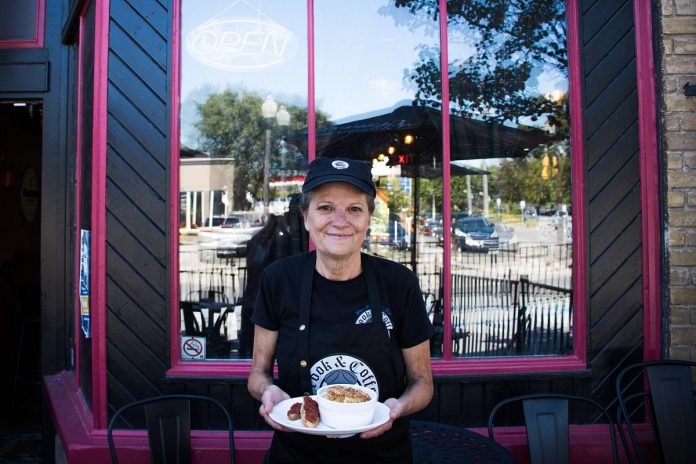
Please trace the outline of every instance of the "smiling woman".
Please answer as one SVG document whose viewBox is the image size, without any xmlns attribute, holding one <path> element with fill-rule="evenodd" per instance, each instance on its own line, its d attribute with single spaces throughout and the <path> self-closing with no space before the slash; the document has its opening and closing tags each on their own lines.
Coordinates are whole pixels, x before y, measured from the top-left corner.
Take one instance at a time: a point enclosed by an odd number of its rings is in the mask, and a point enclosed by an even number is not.
<svg viewBox="0 0 696 464">
<path fill-rule="evenodd" d="M 252 319 L 255 325 L 254 355 L 248 383 L 249 392 L 261 402 L 260 414 L 276 432 L 269 452 L 270 462 L 317 462 L 321 455 L 321 461 L 354 462 L 359 458 L 383 462 L 412 462 L 408 416 L 423 409 L 431 400 L 433 391 L 429 344 L 433 329 L 426 313 L 416 275 L 404 266 L 360 253 L 372 212 L 367 203 L 376 193 L 369 162 L 340 158 L 319 158 L 310 163 L 302 190 L 305 225 L 316 248 L 314 252 L 277 261 L 265 269 Z M 355 384 L 369 392 L 389 409 L 388 420 L 362 431 L 361 435 L 333 442 L 312 437 L 286 433 L 289 429 L 270 416 L 276 405 L 292 397 L 320 393 L 323 386 L 338 383 Z M 277 380 L 273 376 L 273 361 L 277 361 L 279 374 Z"/>
</svg>

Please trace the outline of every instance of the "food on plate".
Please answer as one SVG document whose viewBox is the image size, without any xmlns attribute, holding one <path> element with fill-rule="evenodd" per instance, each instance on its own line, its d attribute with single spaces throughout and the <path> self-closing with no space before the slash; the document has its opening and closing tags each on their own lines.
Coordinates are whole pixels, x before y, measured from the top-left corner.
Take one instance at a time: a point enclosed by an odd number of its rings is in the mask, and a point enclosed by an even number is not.
<svg viewBox="0 0 696 464">
<path fill-rule="evenodd" d="M 319 422 L 320 417 L 318 404 L 315 400 L 308 396 L 303 397 L 303 403 L 301 407 L 301 419 L 304 426 L 307 427 L 316 428 Z"/>
<path fill-rule="evenodd" d="M 298 402 L 293 404 L 290 408 L 287 413 L 287 416 L 289 420 L 294 421 L 300 419 L 301 415 L 301 403 Z"/>
<path fill-rule="evenodd" d="M 322 424 L 328 427 L 339 429 L 354 427 L 360 427 L 370 424 L 373 420 L 375 408 L 378 398 L 377 392 L 358 384 L 334 384 L 321 387 L 317 392 L 316 399 L 319 405 Z"/>
<path fill-rule="evenodd" d="M 371 397 L 366 393 L 355 388 L 341 385 L 334 385 L 327 388 L 325 397 L 329 400 L 342 403 L 359 403 L 371 401 Z"/>
</svg>

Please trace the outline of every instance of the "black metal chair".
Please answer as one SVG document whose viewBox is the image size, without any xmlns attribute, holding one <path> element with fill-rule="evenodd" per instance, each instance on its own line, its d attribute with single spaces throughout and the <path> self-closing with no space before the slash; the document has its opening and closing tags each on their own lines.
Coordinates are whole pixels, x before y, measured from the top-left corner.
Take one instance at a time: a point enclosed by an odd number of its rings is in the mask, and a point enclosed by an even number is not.
<svg viewBox="0 0 696 464">
<path fill-rule="evenodd" d="M 435 357 L 442 355 L 443 345 L 444 323 L 444 314 L 442 306 L 442 300 L 433 293 L 427 292 L 422 292 L 425 305 L 434 329 L 434 333 L 430 341 L 431 351 L 431 355 Z M 439 294 L 442 295 L 442 289 Z"/>
<path fill-rule="evenodd" d="M 494 441 L 494 420 L 496 415 L 502 408 L 515 403 L 522 403 L 528 445 L 531 464 L 537 464 L 542 463 L 565 464 L 569 463 L 569 402 L 573 401 L 594 407 L 595 411 L 603 416 L 609 427 L 613 460 L 614 464 L 619 462 L 617 442 L 614 427 L 614 423 L 606 409 L 593 399 L 582 396 L 566 394 L 545 393 L 518 396 L 506 399 L 496 404 L 489 415 L 488 426 L 489 437 Z"/>
<path fill-rule="evenodd" d="M 184 319 L 184 328 L 187 336 L 204 336 L 206 331 L 206 320 L 202 313 L 200 307 L 196 307 L 193 301 L 181 301 L 181 308 Z"/>
<path fill-rule="evenodd" d="M 215 406 L 224 413 L 227 423 L 227 429 L 229 440 L 230 463 L 234 464 L 235 460 L 232 419 L 226 408 L 218 401 L 212 398 L 195 395 L 174 394 L 158 396 L 132 402 L 118 409 L 113 415 L 108 425 L 107 436 L 112 463 L 118 464 L 116 449 L 113 438 L 113 429 L 116 422 L 125 412 L 135 407 L 142 406 L 144 410 L 152 464 L 166 464 L 170 463 L 187 464 L 191 463 L 191 442 L 190 438 L 191 424 L 190 404 L 192 400 L 199 401 L 204 401 Z"/>
<path fill-rule="evenodd" d="M 620 370 L 616 380 L 616 389 L 619 406 L 617 413 L 617 419 L 619 430 L 629 462 L 645 463 L 648 459 L 637 438 L 634 417 L 642 420 L 647 416 L 654 435 L 659 457 L 665 463 L 688 463 L 696 461 L 696 411 L 694 405 L 694 388 L 692 380 L 692 368 L 696 367 L 696 362 L 669 360 L 635 363 Z M 629 436 L 627 440 L 623 428 L 625 424 Z"/>
</svg>

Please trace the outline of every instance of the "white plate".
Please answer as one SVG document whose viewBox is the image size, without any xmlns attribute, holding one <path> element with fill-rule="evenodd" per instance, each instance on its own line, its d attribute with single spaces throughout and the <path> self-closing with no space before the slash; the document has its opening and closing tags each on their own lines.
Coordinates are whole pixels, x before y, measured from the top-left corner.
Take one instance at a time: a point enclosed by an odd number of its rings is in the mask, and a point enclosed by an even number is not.
<svg viewBox="0 0 696 464">
<path fill-rule="evenodd" d="M 285 400 L 275 405 L 269 416 L 276 422 L 291 430 L 303 433 L 314 435 L 332 436 L 342 438 L 348 437 L 374 428 L 386 423 L 389 419 L 389 408 L 385 405 L 379 402 L 375 403 L 375 408 L 373 420 L 370 424 L 363 426 L 338 429 L 326 426 L 321 420 L 316 428 L 305 427 L 302 423 L 301 419 L 294 421 L 289 420 L 287 416 L 287 412 L 294 403 L 302 402 L 302 396 Z M 312 395 L 312 399 L 316 399 L 316 395 Z"/>
</svg>

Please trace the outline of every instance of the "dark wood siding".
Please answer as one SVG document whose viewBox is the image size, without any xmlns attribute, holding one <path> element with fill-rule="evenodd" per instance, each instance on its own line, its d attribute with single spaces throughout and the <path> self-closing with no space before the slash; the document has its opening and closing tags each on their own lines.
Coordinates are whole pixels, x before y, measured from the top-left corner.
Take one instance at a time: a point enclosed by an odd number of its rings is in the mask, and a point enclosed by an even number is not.
<svg viewBox="0 0 696 464">
<path fill-rule="evenodd" d="M 110 412 L 129 401 L 162 392 L 169 355 L 169 314 L 166 302 L 168 276 L 166 266 L 167 194 L 166 173 L 168 153 L 167 138 L 167 109 L 168 93 L 167 56 L 168 7 L 167 2 L 112 0 L 109 25 L 107 170 L 106 193 L 107 258 L 107 402 Z"/>
<path fill-rule="evenodd" d="M 137 4 L 123 0 L 111 0 L 108 110 L 109 108 L 107 194 L 108 402 L 110 410 L 130 400 L 162 391 L 200 393 L 214 396 L 230 406 L 238 430 L 263 428 L 255 402 L 248 396 L 244 379 L 165 379 L 169 345 L 167 290 L 169 275 L 167 267 L 168 131 L 167 122 L 171 65 L 168 61 L 169 2 L 151 0 Z M 511 376 L 438 378 L 434 401 L 419 417 L 472 427 L 485 425 L 489 410 L 498 401 L 510 395 L 541 391 L 561 391 L 594 395 L 609 405 L 613 397 L 613 380 L 619 367 L 642 356 L 641 223 L 634 26 L 631 1 L 589 1 L 580 2 L 584 140 L 587 216 L 585 236 L 588 254 L 585 258 L 587 269 L 588 370 L 577 373 L 523 374 Z"/>
<path fill-rule="evenodd" d="M 583 116 L 588 216 L 587 244 L 588 288 L 588 359 L 591 371 L 590 394 L 609 406 L 614 396 L 614 379 L 619 368 L 628 362 L 638 360 L 642 354 L 642 264 L 638 121 L 638 103 L 636 79 L 635 36 L 632 1 L 584 1 L 581 28 L 584 87 L 583 92 Z"/>
</svg>

